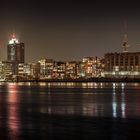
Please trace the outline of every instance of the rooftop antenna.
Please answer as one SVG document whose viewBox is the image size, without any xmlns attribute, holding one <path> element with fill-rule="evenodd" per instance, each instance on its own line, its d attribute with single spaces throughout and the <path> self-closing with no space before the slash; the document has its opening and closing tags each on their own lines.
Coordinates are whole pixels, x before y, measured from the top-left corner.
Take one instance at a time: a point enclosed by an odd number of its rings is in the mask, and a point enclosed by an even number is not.
<svg viewBox="0 0 140 140">
<path fill-rule="evenodd" d="M 129 51 L 127 50 L 129 46 L 128 42 L 127 29 L 127 24 L 128 23 L 124 22 L 124 28 L 125 30 L 123 42 L 122 45 L 124 54 L 125 53 Z"/>
</svg>

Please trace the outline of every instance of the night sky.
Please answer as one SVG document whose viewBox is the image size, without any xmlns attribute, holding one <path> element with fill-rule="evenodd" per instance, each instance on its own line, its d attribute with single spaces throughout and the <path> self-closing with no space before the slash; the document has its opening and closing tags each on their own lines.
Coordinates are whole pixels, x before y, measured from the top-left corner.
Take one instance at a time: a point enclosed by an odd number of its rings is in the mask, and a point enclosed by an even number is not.
<svg viewBox="0 0 140 140">
<path fill-rule="evenodd" d="M 21 41 L 25 43 L 26 51 L 26 62 L 34 62 L 42 58 L 51 58 L 55 60 L 80 60 L 86 56 L 96 56 L 103 57 L 106 52 L 111 52 L 122 51 L 122 43 L 124 34 L 126 31 L 128 35 L 128 39 L 130 46 L 129 51 L 140 51 L 140 6 L 133 1 L 133 3 L 122 1 L 124 2 L 118 1 L 93 1 L 64 1 L 54 1 L 50 2 L 41 0 L 37 1 L 28 0 L 4 0 L 0 2 L 0 60 L 6 60 L 6 54 L 7 44 L 10 37 L 14 32 L 19 39 Z"/>
</svg>

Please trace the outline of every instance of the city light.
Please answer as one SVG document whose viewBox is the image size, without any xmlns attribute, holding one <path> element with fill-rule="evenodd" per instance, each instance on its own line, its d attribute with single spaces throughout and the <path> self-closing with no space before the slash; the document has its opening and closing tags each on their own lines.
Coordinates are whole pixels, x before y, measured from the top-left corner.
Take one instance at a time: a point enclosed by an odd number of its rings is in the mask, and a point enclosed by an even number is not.
<svg viewBox="0 0 140 140">
<path fill-rule="evenodd" d="M 17 38 L 16 38 L 14 34 L 12 37 L 13 38 L 9 40 L 9 44 L 18 44 L 19 42 Z"/>
</svg>

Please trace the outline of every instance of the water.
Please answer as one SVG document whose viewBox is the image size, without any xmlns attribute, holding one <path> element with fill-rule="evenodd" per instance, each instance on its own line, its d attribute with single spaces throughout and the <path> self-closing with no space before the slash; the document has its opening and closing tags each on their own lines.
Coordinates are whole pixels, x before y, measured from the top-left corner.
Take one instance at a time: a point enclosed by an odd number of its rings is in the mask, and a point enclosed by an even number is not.
<svg viewBox="0 0 140 140">
<path fill-rule="evenodd" d="M 114 140 L 122 140 L 135 139 L 139 139 L 140 135 L 140 83 L 32 83 L 0 83 L 0 140 L 14 140 L 37 139 L 54 140 L 58 139 L 71 140 L 88 140 L 92 139 L 97 140 L 101 139 Z"/>
</svg>

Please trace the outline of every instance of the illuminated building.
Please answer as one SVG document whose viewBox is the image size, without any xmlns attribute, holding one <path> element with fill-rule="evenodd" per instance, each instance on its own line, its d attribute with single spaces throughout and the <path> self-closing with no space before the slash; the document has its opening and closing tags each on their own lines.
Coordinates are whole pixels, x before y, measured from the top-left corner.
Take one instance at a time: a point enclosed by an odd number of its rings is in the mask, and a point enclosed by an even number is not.
<svg viewBox="0 0 140 140">
<path fill-rule="evenodd" d="M 66 62 L 66 78 L 70 78 L 75 79 L 77 78 L 77 71 L 78 65 L 76 61 L 72 61 L 70 62 Z"/>
<path fill-rule="evenodd" d="M 19 64 L 18 65 L 18 75 L 23 75 L 24 73 L 24 65 L 25 64 L 21 63 Z"/>
<path fill-rule="evenodd" d="M 40 64 L 38 63 L 21 63 L 19 64 L 18 65 L 18 79 L 21 80 L 28 80 L 39 79 L 40 77 Z"/>
<path fill-rule="evenodd" d="M 1 61 L 0 64 L 0 79 L 4 79 L 2 78 L 6 79 L 10 79 L 8 78 L 12 77 L 13 73 L 13 65 L 7 61 Z"/>
<path fill-rule="evenodd" d="M 83 62 L 78 62 L 77 74 L 77 78 L 85 78 L 86 75 L 85 70 L 85 63 Z"/>
<path fill-rule="evenodd" d="M 11 40 L 9 40 L 9 42 L 7 46 L 7 60 L 9 61 L 21 63 L 24 63 L 24 51 L 25 47 L 24 49 L 24 43 L 18 41 L 18 39 L 15 39 L 17 38 L 13 35 Z"/>
<path fill-rule="evenodd" d="M 85 74 L 86 78 L 99 77 L 101 74 L 101 60 L 97 57 L 84 57 L 82 62 L 85 64 Z"/>
<path fill-rule="evenodd" d="M 53 76 L 53 78 L 64 79 L 66 75 L 66 63 L 65 62 L 57 61 L 58 62 L 54 62 Z"/>
<path fill-rule="evenodd" d="M 139 77 L 140 73 L 140 52 L 124 52 L 122 53 L 109 53 L 105 54 L 105 70 L 104 75 L 107 77 L 113 77 L 111 76 L 120 77 L 130 77 L 134 78 L 135 77 Z"/>
<path fill-rule="evenodd" d="M 24 79 L 30 80 L 35 79 L 39 79 L 40 75 L 40 64 L 38 63 L 20 63 L 18 66 L 18 76 Z"/>
<path fill-rule="evenodd" d="M 51 59 L 42 59 L 37 62 L 40 64 L 40 79 L 51 79 L 53 74 L 54 65 L 54 61 Z"/>
<path fill-rule="evenodd" d="M 84 57 L 83 59 L 83 63 L 85 63 L 85 70 L 86 78 L 90 78 L 94 76 L 95 76 L 96 64 L 96 57 Z"/>
<path fill-rule="evenodd" d="M 38 80 L 40 77 L 40 63 L 33 63 L 31 66 L 31 74 L 33 77 L 33 78 Z"/>
<path fill-rule="evenodd" d="M 27 65 L 25 62 L 24 66 L 23 71 L 24 69 L 24 75 L 28 77 L 31 76 L 33 76 L 31 66 L 32 68 L 32 64 L 31 63 L 27 63 Z"/>
<path fill-rule="evenodd" d="M 25 60 L 24 56 L 24 52 L 25 46 L 24 48 L 24 43 L 18 41 L 18 39 L 13 35 L 7 46 L 7 59 L 9 63 L 10 61 L 13 65 L 13 70 L 15 75 L 16 74 L 18 73 L 18 64 L 20 63 L 24 63 L 24 58 Z"/>
</svg>

